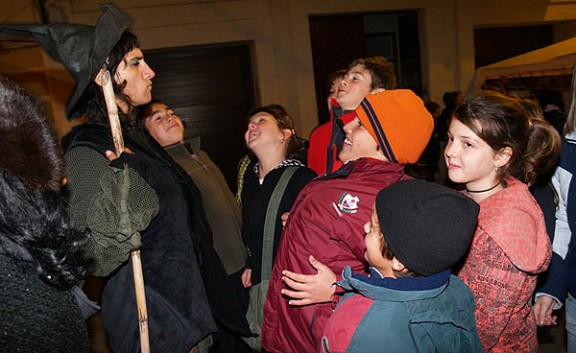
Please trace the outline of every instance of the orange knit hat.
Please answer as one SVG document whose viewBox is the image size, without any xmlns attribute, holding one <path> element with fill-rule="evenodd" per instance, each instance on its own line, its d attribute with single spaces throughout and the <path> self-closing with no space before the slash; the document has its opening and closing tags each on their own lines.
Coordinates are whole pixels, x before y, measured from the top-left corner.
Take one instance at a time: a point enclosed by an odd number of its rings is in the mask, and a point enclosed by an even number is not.
<svg viewBox="0 0 576 353">
<path fill-rule="evenodd" d="M 367 95 L 355 112 L 363 125 L 378 144 L 388 160 L 395 163 L 415 163 L 423 152 L 428 143 L 434 128 L 434 122 L 432 117 L 425 107 L 421 99 L 410 90 L 403 89 L 389 90 Z"/>
</svg>

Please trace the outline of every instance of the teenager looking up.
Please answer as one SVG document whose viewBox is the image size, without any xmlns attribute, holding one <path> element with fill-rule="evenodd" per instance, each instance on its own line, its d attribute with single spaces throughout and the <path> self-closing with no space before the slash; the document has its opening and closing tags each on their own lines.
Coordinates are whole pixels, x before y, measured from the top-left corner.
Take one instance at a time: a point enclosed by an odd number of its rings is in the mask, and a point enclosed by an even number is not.
<svg viewBox="0 0 576 353">
<path fill-rule="evenodd" d="M 333 83 L 339 82 L 338 86 L 334 87 L 335 97 L 329 102 L 331 117 L 331 124 L 321 130 L 319 135 L 320 141 L 316 140 L 311 135 L 312 163 L 313 168 L 319 175 L 330 174 L 342 166 L 342 161 L 337 158 L 342 146 L 345 134 L 341 128 L 354 118 L 354 111 L 359 105 L 367 94 L 378 92 L 382 90 L 396 88 L 396 76 L 393 64 L 384 57 L 368 57 L 354 60 L 349 66 L 347 71 L 341 79 L 334 79 Z M 325 151 L 318 154 L 318 150 Z"/>
<path fill-rule="evenodd" d="M 302 188 L 317 175 L 293 157 L 300 148 L 299 141 L 296 137 L 294 121 L 282 106 L 275 104 L 256 108 L 249 112 L 248 126 L 244 136 L 246 144 L 257 159 L 247 167 L 244 175 L 242 193 L 242 209 L 243 221 L 242 236 L 250 254 L 242 278 L 244 286 L 250 288 L 250 302 L 249 315 L 254 314 L 255 308 L 258 319 L 252 318 L 252 326 L 262 325 L 263 300 L 265 297 L 274 259 L 280 242 L 282 231 L 281 214 L 289 211 Z M 254 349 L 260 349 L 260 339 L 248 341 Z M 277 188 L 285 178 L 284 190 Z M 272 195 L 278 190 L 278 199 L 274 200 Z M 253 330 L 260 334 L 260 327 L 253 327 Z"/>
<path fill-rule="evenodd" d="M 199 190 L 202 196 L 202 201 L 212 233 L 210 241 L 224 267 L 230 283 L 229 289 L 221 288 L 230 296 L 226 297 L 228 302 L 237 304 L 225 308 L 233 311 L 235 307 L 244 307 L 248 305 L 248 297 L 247 292 L 242 286 L 241 275 L 245 265 L 247 254 L 241 235 L 241 211 L 221 171 L 200 147 L 200 136 L 184 141 L 184 124 L 177 114 L 165 104 L 159 101 L 152 101 L 140 109 L 140 120 L 145 128 L 149 133 L 167 153 L 190 177 Z M 206 340 L 211 352 L 244 352 L 244 345 L 235 332 L 231 331 L 225 326 L 219 325 L 221 332 Z M 224 283 L 225 279 L 212 274 L 211 282 L 217 278 Z M 206 264 L 204 260 L 204 269 Z"/>
</svg>

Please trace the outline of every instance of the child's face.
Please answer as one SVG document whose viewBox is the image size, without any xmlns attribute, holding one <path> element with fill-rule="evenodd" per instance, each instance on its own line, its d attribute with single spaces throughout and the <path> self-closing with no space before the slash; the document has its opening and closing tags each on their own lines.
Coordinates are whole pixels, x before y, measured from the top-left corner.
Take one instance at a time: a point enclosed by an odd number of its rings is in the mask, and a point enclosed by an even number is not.
<svg viewBox="0 0 576 353">
<path fill-rule="evenodd" d="M 247 130 L 245 133 L 245 140 L 246 144 L 250 150 L 254 151 L 255 149 L 260 150 L 265 150 L 272 147 L 280 145 L 282 139 L 286 138 L 283 131 L 280 128 L 275 118 L 271 115 L 265 112 L 259 112 L 250 118 Z"/>
<path fill-rule="evenodd" d="M 456 183 L 464 183 L 468 189 L 475 190 L 480 190 L 488 188 L 494 185 L 498 182 L 498 177 L 495 171 L 495 167 L 500 163 L 500 158 L 487 143 L 475 134 L 471 129 L 455 118 L 451 120 L 448 132 L 448 142 L 444 152 L 450 180 Z"/>
<path fill-rule="evenodd" d="M 327 99 L 328 108 L 330 111 L 331 105 L 331 101 L 337 97 L 340 83 L 341 82 L 343 78 L 341 77 L 337 77 L 332 83 L 330 90 L 329 95 Z"/>
<path fill-rule="evenodd" d="M 346 110 L 353 110 L 357 108 L 367 94 L 371 92 L 372 79 L 370 71 L 366 70 L 363 65 L 359 64 L 351 68 L 346 74 L 340 83 L 337 95 L 336 100 L 340 107 Z"/>
<path fill-rule="evenodd" d="M 365 238 L 365 245 L 366 247 L 365 258 L 370 265 L 375 268 L 385 277 L 394 277 L 392 269 L 392 260 L 388 260 L 382 255 L 383 245 L 383 235 L 379 223 L 375 207 L 374 206 L 372 213 L 370 222 L 369 222 L 364 225 L 364 229 L 366 233 Z"/>
<path fill-rule="evenodd" d="M 360 159 L 358 158 L 369 157 L 379 159 L 383 159 L 383 154 L 379 152 L 377 143 L 367 130 L 361 123 L 358 117 L 355 117 L 352 121 L 345 125 L 343 129 L 346 133 L 346 137 L 342 146 L 342 149 L 338 157 L 341 161 L 345 162 Z"/>
<path fill-rule="evenodd" d="M 150 116 L 143 120 L 146 128 L 152 137 L 163 147 L 171 145 L 182 141 L 184 131 L 182 123 L 179 117 L 175 114 L 173 110 L 168 107 L 165 104 L 157 102 L 159 103 L 153 103 L 151 109 L 152 112 Z"/>
</svg>

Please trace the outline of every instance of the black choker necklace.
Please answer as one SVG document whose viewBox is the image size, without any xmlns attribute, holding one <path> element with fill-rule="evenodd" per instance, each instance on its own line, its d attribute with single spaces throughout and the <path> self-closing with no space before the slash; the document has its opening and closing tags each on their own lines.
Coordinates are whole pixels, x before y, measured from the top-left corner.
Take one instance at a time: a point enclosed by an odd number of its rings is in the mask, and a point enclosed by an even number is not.
<svg viewBox="0 0 576 353">
<path fill-rule="evenodd" d="M 491 187 L 487 189 L 481 190 L 469 190 L 467 187 L 466 190 L 469 193 L 482 193 L 490 191 L 494 189 L 499 185 L 500 185 L 500 182 L 498 182 L 498 183 Z"/>
</svg>

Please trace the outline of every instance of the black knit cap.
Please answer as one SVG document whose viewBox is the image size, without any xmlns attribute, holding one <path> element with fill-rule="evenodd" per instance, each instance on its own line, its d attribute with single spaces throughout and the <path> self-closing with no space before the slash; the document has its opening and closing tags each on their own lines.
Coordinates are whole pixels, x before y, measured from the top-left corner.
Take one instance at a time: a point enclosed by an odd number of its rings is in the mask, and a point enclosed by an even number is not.
<svg viewBox="0 0 576 353">
<path fill-rule="evenodd" d="M 104 65 L 106 59 L 123 34 L 132 24 L 130 17 L 113 4 L 102 4 L 100 7 L 101 13 L 96 26 L 77 24 L 0 24 L 0 35 L 24 38 L 34 38 L 53 59 L 63 64 L 72 75 L 76 82 L 75 90 L 68 102 L 66 110 L 68 119 L 80 116 L 82 112 L 78 111 L 78 103 L 89 85 L 94 79 L 97 73 Z"/>
<path fill-rule="evenodd" d="M 459 261 L 469 249 L 476 228 L 479 209 L 478 204 L 471 199 L 456 191 L 440 185 L 420 180 L 405 180 L 394 184 L 380 191 L 376 198 L 376 211 L 382 232 L 385 240 L 392 252 L 405 267 L 421 275 L 428 276 L 448 269 Z"/>
</svg>

